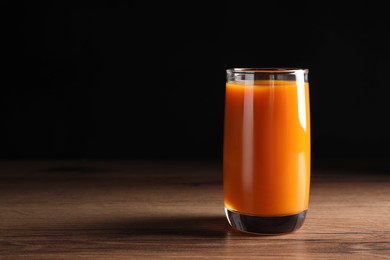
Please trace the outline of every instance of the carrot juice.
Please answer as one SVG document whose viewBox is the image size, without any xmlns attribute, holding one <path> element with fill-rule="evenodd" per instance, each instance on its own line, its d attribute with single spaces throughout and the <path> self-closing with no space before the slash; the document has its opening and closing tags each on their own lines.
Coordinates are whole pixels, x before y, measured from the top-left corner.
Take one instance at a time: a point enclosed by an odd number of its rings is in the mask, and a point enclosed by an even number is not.
<svg viewBox="0 0 390 260">
<path fill-rule="evenodd" d="M 223 166 L 224 192 L 224 199 L 225 209 L 230 213 L 238 216 L 261 217 L 260 223 L 265 223 L 264 219 L 277 217 L 296 216 L 308 209 L 310 182 L 310 127 L 309 86 L 304 74 L 306 71 L 287 69 L 251 70 L 238 71 L 243 74 L 238 81 L 234 78 L 226 83 L 225 104 Z M 255 73 L 265 75 L 267 77 L 257 77 Z M 246 225 L 240 222 L 239 226 Z"/>
</svg>

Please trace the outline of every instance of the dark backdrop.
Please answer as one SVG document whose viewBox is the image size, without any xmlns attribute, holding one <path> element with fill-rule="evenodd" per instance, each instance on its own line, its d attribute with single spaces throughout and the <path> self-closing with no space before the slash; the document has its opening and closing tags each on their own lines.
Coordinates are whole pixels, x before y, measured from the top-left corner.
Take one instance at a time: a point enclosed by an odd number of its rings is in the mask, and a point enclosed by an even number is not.
<svg viewBox="0 0 390 260">
<path fill-rule="evenodd" d="M 56 1 L 25 4 L 14 1 L 3 1 L 0 9 L 2 49 L 0 112 L 0 159 L 25 159 L 48 158 L 59 159 L 96 158 L 221 159 L 222 147 L 225 71 L 228 67 L 309 67 L 310 92 L 312 119 L 312 145 L 314 158 L 386 158 L 390 156 L 389 97 L 388 40 L 389 26 L 385 7 L 371 2 L 355 2 L 350 6 L 322 4 L 317 1 L 244 1 L 220 2 L 199 0 L 195 1 L 128 1 L 82 2 Z"/>
</svg>

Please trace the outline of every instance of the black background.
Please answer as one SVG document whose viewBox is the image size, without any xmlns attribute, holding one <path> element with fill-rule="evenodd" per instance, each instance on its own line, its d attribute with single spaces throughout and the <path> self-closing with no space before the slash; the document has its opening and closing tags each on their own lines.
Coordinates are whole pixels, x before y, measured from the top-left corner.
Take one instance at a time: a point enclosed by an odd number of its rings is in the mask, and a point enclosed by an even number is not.
<svg viewBox="0 0 390 260">
<path fill-rule="evenodd" d="M 0 159 L 222 159 L 222 149 L 225 70 L 231 67 L 309 67 L 312 126 L 312 155 L 314 159 L 327 158 L 390 158 L 389 95 L 389 25 L 385 7 L 371 1 L 345 6 L 310 1 L 226 1 L 218 3 L 211 1 L 134 1 L 78 2 L 58 1 L 23 4 L 15 1 L 6 1 L 1 4 L 0 15 L 1 22 L 2 56 L 0 108 Z"/>
</svg>

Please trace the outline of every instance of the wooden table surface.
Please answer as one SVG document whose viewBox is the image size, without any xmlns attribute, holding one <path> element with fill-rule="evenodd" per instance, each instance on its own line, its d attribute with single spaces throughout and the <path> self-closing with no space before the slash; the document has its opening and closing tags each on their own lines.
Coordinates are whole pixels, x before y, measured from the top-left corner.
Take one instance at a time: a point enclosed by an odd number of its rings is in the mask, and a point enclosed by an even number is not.
<svg viewBox="0 0 390 260">
<path fill-rule="evenodd" d="M 302 228 L 294 233 L 275 236 L 260 236 L 241 233 L 230 228 L 225 218 L 223 210 L 222 170 L 220 162 L 188 161 L 0 161 L 0 259 L 221 259 L 390 259 L 390 171 L 348 170 L 313 170 L 310 203 L 307 219 Z"/>
</svg>

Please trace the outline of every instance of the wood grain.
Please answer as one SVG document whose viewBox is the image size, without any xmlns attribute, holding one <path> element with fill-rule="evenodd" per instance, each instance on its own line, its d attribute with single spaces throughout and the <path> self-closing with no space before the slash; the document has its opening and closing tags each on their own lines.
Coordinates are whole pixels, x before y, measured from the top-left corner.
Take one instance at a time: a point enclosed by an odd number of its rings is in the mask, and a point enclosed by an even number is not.
<svg viewBox="0 0 390 260">
<path fill-rule="evenodd" d="M 221 164 L 217 162 L 190 161 L 4 161 L 0 162 L 0 259 L 214 259 L 390 259 L 390 172 L 334 170 L 313 171 L 310 204 L 306 221 L 301 229 L 291 234 L 275 236 L 257 236 L 238 232 L 228 226 L 223 211 L 222 177 Z"/>
</svg>

